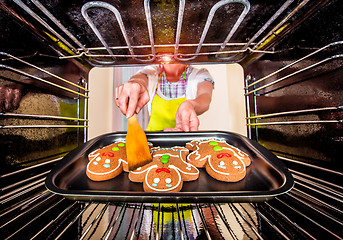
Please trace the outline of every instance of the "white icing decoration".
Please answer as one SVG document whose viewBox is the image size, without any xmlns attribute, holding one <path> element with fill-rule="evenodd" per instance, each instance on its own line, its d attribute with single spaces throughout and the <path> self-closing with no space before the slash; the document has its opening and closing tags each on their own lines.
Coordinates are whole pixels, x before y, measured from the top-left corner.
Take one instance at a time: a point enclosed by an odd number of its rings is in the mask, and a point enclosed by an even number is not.
<svg viewBox="0 0 343 240">
<path fill-rule="evenodd" d="M 165 182 L 168 184 L 172 183 L 171 182 L 171 180 L 172 179 L 169 178 L 165 179 Z"/>
<path fill-rule="evenodd" d="M 141 171 L 136 171 L 139 169 L 133 170 L 135 171 L 130 171 L 130 173 L 135 174 L 141 174 L 153 168 L 157 168 L 159 166 L 157 165 L 154 165 L 150 166 L 151 167 L 145 169 Z"/>
<path fill-rule="evenodd" d="M 237 161 L 233 161 L 233 164 L 236 165 L 239 163 Z"/>
<path fill-rule="evenodd" d="M 112 170 L 107 172 L 101 173 L 94 172 L 89 170 L 89 166 L 91 162 L 90 161 L 87 165 L 87 171 L 92 174 L 97 175 L 106 175 L 115 171 L 118 170 L 119 167 L 121 166 L 122 162 L 126 162 L 121 159 L 118 160 L 118 165 Z"/>
<path fill-rule="evenodd" d="M 219 174 L 224 175 L 230 175 L 230 173 L 227 173 L 219 171 L 213 168 L 213 167 L 210 160 L 208 161 L 209 165 L 213 171 Z M 241 161 L 243 166 L 243 170 L 241 171 L 242 173 L 245 169 L 245 165 L 243 161 Z"/>
<path fill-rule="evenodd" d="M 96 161 L 100 161 L 101 159 L 101 157 L 97 157 L 96 160 Z"/>
<path fill-rule="evenodd" d="M 187 172 L 183 171 L 179 168 L 173 165 L 169 165 L 169 168 L 176 169 L 174 170 L 179 171 L 183 173 L 183 174 L 190 175 L 195 175 L 199 174 L 199 170 L 195 167 L 193 165 L 193 168 L 197 171 L 195 173 Z"/>
<path fill-rule="evenodd" d="M 139 167 L 135 170 L 141 170 L 142 168 L 143 167 Z"/>
<path fill-rule="evenodd" d="M 186 170 L 192 171 L 191 170 L 193 169 L 189 166 L 185 168 L 187 169 Z"/>
<path fill-rule="evenodd" d="M 91 161 L 95 159 L 95 158 L 99 156 L 100 153 L 93 154 L 99 150 L 96 150 L 92 152 L 87 156 L 92 159 L 89 160 Z"/>
<path fill-rule="evenodd" d="M 220 165 L 223 166 L 225 165 L 225 162 L 224 161 L 220 161 Z"/>
<path fill-rule="evenodd" d="M 145 184 L 151 189 L 155 191 L 162 192 L 170 191 L 178 187 L 181 183 L 181 176 L 179 172 L 180 171 L 176 171 L 178 175 L 178 181 L 176 185 L 170 188 L 166 189 L 158 189 L 151 186 L 148 182 L 147 178 L 149 174 L 150 170 L 154 169 L 150 167 L 148 171 L 145 176 Z M 153 165 L 155 166 L 156 169 L 157 167 L 157 165 Z"/>
<path fill-rule="evenodd" d="M 110 159 L 106 159 L 105 162 L 106 163 L 110 163 L 111 162 Z"/>
<path fill-rule="evenodd" d="M 158 178 L 154 178 L 153 182 L 155 183 L 159 183 L 160 181 L 160 179 Z"/>
</svg>

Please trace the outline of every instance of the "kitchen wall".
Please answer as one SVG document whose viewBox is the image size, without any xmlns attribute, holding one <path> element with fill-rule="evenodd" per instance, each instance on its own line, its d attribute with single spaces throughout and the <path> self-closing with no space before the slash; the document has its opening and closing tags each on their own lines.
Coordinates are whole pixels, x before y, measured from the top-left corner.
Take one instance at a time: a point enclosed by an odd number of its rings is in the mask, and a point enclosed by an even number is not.
<svg viewBox="0 0 343 240">
<path fill-rule="evenodd" d="M 217 64 L 213 65 L 198 65 L 195 67 L 206 67 L 209 71 L 215 81 L 215 86 L 211 105 L 209 111 L 199 116 L 200 122 L 199 130 L 219 130 L 235 132 L 246 136 L 245 115 L 245 106 L 243 76 L 243 68 L 238 64 Z M 127 126 L 127 121 L 116 106 L 114 102 L 114 88 L 123 82 L 128 80 L 140 67 L 136 67 L 130 68 L 126 67 L 116 68 L 111 67 L 107 68 L 93 68 L 90 73 L 89 80 L 90 97 L 89 100 L 89 123 L 88 138 L 90 139 L 102 134 L 117 131 L 125 131 Z M 147 125 L 147 116 L 141 114 L 140 119 L 140 125 Z"/>
</svg>

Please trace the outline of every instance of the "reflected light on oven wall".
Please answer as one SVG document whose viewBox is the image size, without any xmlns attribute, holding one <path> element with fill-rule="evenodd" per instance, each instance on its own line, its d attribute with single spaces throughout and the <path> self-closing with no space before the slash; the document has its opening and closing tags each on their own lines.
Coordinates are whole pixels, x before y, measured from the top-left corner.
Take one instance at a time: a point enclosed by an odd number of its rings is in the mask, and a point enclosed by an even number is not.
<svg viewBox="0 0 343 240">
<path fill-rule="evenodd" d="M 245 108 L 243 70 L 239 64 L 213 64 L 209 65 L 194 65 L 199 68 L 203 67 L 207 68 L 214 79 L 215 83 L 211 105 L 209 110 L 205 113 L 199 116 L 200 122 L 199 130 L 218 130 L 229 131 L 241 134 L 245 136 L 247 135 L 245 123 Z M 89 90 L 90 88 L 88 110 L 89 120 L 88 139 L 107 133 L 118 131 L 126 131 L 127 127 L 127 120 L 121 113 L 114 102 L 114 88 L 127 80 L 142 67 L 134 67 L 119 67 L 93 68 L 90 73 L 89 78 Z M 137 116 L 142 127 L 146 127 L 148 123 L 148 115 L 146 109 Z"/>
</svg>

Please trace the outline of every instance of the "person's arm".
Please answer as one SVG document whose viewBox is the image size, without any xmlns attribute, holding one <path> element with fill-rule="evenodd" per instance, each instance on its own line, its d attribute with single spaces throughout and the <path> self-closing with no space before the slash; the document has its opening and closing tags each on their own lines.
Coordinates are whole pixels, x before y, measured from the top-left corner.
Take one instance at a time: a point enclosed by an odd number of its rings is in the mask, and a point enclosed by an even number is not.
<svg viewBox="0 0 343 240">
<path fill-rule="evenodd" d="M 200 83 L 199 82 L 197 92 L 197 96 L 195 99 L 191 100 L 189 100 L 192 104 L 197 115 L 201 115 L 202 114 L 208 110 L 212 99 L 213 85 L 211 82 L 207 81 L 204 81 Z"/>
<path fill-rule="evenodd" d="M 143 107 L 150 99 L 148 91 L 148 79 L 146 75 L 142 73 L 138 73 L 131 77 L 129 81 L 123 84 L 116 88 L 115 95 L 115 102 L 121 111 L 127 118 L 131 117 L 134 113 L 138 113 Z"/>
<path fill-rule="evenodd" d="M 198 131 L 199 125 L 199 120 L 197 116 L 200 115 L 208 110 L 211 102 L 213 89 L 213 84 L 208 81 L 204 81 L 198 84 L 197 95 L 195 99 L 191 100 L 187 100 L 180 105 L 178 109 L 175 117 L 176 121 L 176 127 L 171 129 L 169 128 L 165 129 L 165 131 L 186 131 L 184 132 L 193 131 Z"/>
</svg>

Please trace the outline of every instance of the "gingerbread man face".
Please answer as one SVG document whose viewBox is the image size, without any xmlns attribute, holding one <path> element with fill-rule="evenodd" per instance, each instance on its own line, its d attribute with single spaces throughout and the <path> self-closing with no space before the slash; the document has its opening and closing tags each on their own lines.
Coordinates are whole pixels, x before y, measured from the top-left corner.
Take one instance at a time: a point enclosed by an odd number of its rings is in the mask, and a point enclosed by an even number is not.
<svg viewBox="0 0 343 240">
<path fill-rule="evenodd" d="M 128 167 L 126 157 L 126 148 L 124 142 L 117 142 L 110 145 L 100 149 L 94 151 L 89 154 L 88 157 L 90 161 L 87 165 L 86 173 L 88 177 L 92 180 L 97 181 L 102 181 L 111 179 L 119 175 L 123 170 L 128 172 Z"/>
<path fill-rule="evenodd" d="M 214 178 L 221 181 L 232 182 L 236 182 L 244 178 L 246 174 L 246 166 L 249 166 L 251 162 L 249 156 L 243 152 L 239 149 L 226 143 L 225 141 L 216 140 L 212 140 L 198 141 L 193 141 L 187 144 L 187 147 L 193 150 L 193 152 L 187 156 L 187 161 L 198 167 L 205 167 L 208 174 Z"/>
<path fill-rule="evenodd" d="M 188 149 L 183 147 L 163 148 L 156 147 L 151 149 L 152 153 L 153 161 L 146 165 L 133 171 L 129 171 L 129 177 L 131 181 L 136 182 L 143 182 L 144 191 L 149 192 L 175 192 L 180 191 L 183 185 L 183 181 L 191 181 L 197 179 L 199 175 L 199 170 L 192 165 L 185 161 L 189 151 Z"/>
</svg>

